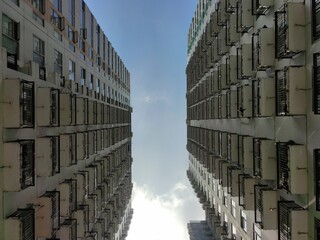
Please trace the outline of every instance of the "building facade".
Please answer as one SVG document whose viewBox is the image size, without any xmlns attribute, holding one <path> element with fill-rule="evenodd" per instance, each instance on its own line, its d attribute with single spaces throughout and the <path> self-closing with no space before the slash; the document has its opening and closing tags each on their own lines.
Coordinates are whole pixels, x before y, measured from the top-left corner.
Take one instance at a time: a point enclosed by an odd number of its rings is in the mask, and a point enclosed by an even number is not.
<svg viewBox="0 0 320 240">
<path fill-rule="evenodd" d="M 0 58 L 0 162 L 0 239 L 11 240 L 53 239 L 70 240 L 88 239 L 103 240 L 122 240 L 126 238 L 133 211 L 131 207 L 132 180 L 131 171 L 132 160 L 131 153 L 131 137 L 130 74 L 85 2 L 80 0 L 1 0 L 0 5 L 1 39 Z"/>
<path fill-rule="evenodd" d="M 213 240 L 213 234 L 207 222 L 208 221 L 189 221 L 191 222 L 187 224 L 190 240 Z"/>
<path fill-rule="evenodd" d="M 187 95 L 187 112 L 189 164 L 188 175 L 215 230 L 215 238 L 220 239 L 252 239 L 256 240 L 293 239 L 320 239 L 320 176 L 319 171 L 320 153 L 320 94 L 319 90 L 320 76 L 320 1 L 312 0 L 276 0 L 199 0 L 188 34 Z"/>
</svg>

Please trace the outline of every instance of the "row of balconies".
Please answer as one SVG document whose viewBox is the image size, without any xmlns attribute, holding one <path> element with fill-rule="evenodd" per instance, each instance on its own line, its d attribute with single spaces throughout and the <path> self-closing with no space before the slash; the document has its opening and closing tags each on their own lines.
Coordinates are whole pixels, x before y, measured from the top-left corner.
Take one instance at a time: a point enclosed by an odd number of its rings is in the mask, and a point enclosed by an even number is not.
<svg viewBox="0 0 320 240">
<path fill-rule="evenodd" d="M 232 176 L 231 179 L 231 189 L 236 189 L 227 193 L 232 197 L 238 197 L 240 207 L 247 211 L 253 211 L 255 223 L 259 225 L 262 230 L 278 230 L 279 239 L 307 239 L 308 235 L 308 227 L 307 210 L 292 201 L 287 201 L 281 198 L 277 190 L 267 185 L 261 183 L 260 179 L 255 178 L 247 174 L 241 173 L 237 167 L 230 166 L 223 169 L 218 178 L 224 178 L 223 182 L 218 183 L 225 191 L 229 191 L 229 186 L 224 186 L 224 181 L 229 181 L 231 171 Z M 194 177 L 192 171 L 188 170 L 187 173 L 189 179 L 207 214 L 210 213 L 208 217 L 217 230 L 217 235 L 231 238 L 237 236 L 232 232 L 230 231 L 231 227 L 225 213 L 221 209 L 220 201 L 216 201 L 212 202 L 210 197 L 204 193 L 202 187 L 197 184 Z M 225 195 L 218 194 L 221 190 L 215 191 L 217 197 L 221 199 L 221 203 L 227 207 L 229 203 L 224 202 L 230 199 L 225 197 Z M 299 224 L 300 220 L 304 223 Z M 224 162 L 222 165 L 228 164 Z"/>
<path fill-rule="evenodd" d="M 107 139 L 98 138 L 97 136 L 109 138 L 111 133 L 109 128 L 104 135 L 100 135 L 101 131 L 93 131 L 82 133 L 46 137 L 37 139 L 37 141 L 31 140 L 24 140 L 13 142 L 8 142 L 3 144 L 3 164 L 2 168 L 6 170 L 3 173 L 5 179 L 12 179 L 4 182 L 4 191 L 19 191 L 35 185 L 36 177 L 49 177 L 60 173 L 60 168 L 69 167 L 86 158 L 109 146 Z M 123 146 L 109 157 L 105 167 L 105 171 L 117 169 L 124 160 L 130 159 L 131 150 L 129 142 Z M 125 167 L 126 172 L 130 168 L 130 164 Z"/>
<path fill-rule="evenodd" d="M 99 176 L 98 172 L 103 172 L 103 161 L 107 166 L 108 159 L 99 159 L 84 169 L 76 173 L 72 179 L 67 179 L 60 183 L 56 190 L 47 192 L 26 207 L 18 210 L 9 216 L 5 221 L 5 239 L 16 240 L 22 240 L 40 238 L 46 238 L 68 239 L 73 240 L 96 235 L 97 239 L 106 239 L 105 233 L 112 225 L 117 226 L 119 219 L 123 218 L 126 207 L 130 200 L 132 188 L 130 166 L 127 170 L 121 181 L 117 181 L 114 177 L 111 172 L 103 174 L 105 176 Z"/>
<path fill-rule="evenodd" d="M 305 42 L 298 40 L 300 35 L 304 35 L 305 15 L 304 9 L 305 7 L 303 3 L 294 3 L 290 2 L 283 5 L 283 7 L 275 12 L 275 28 L 265 27 L 259 29 L 253 34 L 251 43 L 246 43 L 238 44 L 240 37 L 241 29 L 248 30 L 253 26 L 253 22 L 248 25 L 242 25 L 240 20 L 237 18 L 242 18 L 241 13 L 239 15 L 239 11 L 233 13 L 213 12 L 210 21 L 206 26 L 206 30 L 199 41 L 196 49 L 190 60 L 186 70 L 187 76 L 187 89 L 191 90 L 207 73 L 211 69 L 228 53 L 231 46 L 237 45 L 237 55 L 233 56 L 229 55 L 230 62 L 235 61 L 234 68 L 230 68 L 237 70 L 230 80 L 236 82 L 243 79 L 254 77 L 256 71 L 263 71 L 275 65 L 276 59 L 289 58 L 305 50 Z M 248 16 L 247 12 L 250 7 L 248 3 L 240 0 L 237 5 L 238 8 L 244 7 L 245 16 L 250 23 L 253 16 Z M 219 16 L 226 16 L 226 19 L 219 26 Z M 219 65 L 225 64 L 224 62 Z M 241 24 L 241 26 L 236 25 Z"/>
<path fill-rule="evenodd" d="M 202 145 L 190 136 L 188 136 L 188 141 L 187 148 L 190 153 L 197 158 L 200 163 L 218 180 L 222 186 L 227 188 L 229 193 L 238 194 L 238 175 L 243 173 L 260 180 L 268 181 L 272 181 L 276 183 L 278 189 L 283 189 L 287 192 L 293 194 L 307 194 L 307 158 L 305 145 L 296 144 L 293 142 L 276 142 L 270 139 L 258 138 L 216 131 L 211 131 L 206 145 Z"/>
<path fill-rule="evenodd" d="M 4 94 L 1 100 L 4 116 L 3 127 L 8 128 L 35 127 L 35 125 L 40 126 L 58 126 L 81 125 L 88 124 L 92 125 L 97 124 L 122 123 L 131 123 L 131 113 L 130 111 L 118 108 L 86 98 L 67 93 L 61 93 L 59 89 L 35 87 L 33 82 L 29 82 L 17 79 L 3 79 L 3 88 Z"/>
<path fill-rule="evenodd" d="M 275 72 L 275 78 L 260 78 L 252 81 L 250 85 L 239 85 L 233 87 L 225 83 L 227 80 L 218 82 L 215 77 L 210 77 L 191 93 L 187 96 L 188 100 L 188 119 L 206 119 L 256 117 L 265 117 L 291 115 L 301 115 L 306 114 L 306 90 L 305 81 L 301 81 L 305 75 L 305 67 L 289 67 Z M 197 103 L 192 105 L 192 101 Z"/>
</svg>

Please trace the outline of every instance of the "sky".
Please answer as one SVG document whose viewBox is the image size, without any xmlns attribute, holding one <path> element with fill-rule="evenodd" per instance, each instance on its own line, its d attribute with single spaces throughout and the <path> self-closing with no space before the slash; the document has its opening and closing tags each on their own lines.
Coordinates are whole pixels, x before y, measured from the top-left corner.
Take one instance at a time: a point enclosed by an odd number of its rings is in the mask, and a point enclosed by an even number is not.
<svg viewBox="0 0 320 240">
<path fill-rule="evenodd" d="M 188 157 L 186 149 L 186 104 L 185 100 L 186 82 L 185 70 L 187 62 L 187 36 L 189 27 L 196 8 L 197 0 L 92 0 L 85 0 L 103 30 L 130 72 L 131 76 L 131 104 L 133 108 L 132 122 L 133 138 L 132 144 L 133 154 L 133 180 L 134 184 L 132 204 L 134 209 L 134 213 L 127 240 L 183 240 L 188 239 L 187 224 L 190 220 L 199 220 L 204 219 L 204 214 L 185 173 L 188 167 Z"/>
</svg>

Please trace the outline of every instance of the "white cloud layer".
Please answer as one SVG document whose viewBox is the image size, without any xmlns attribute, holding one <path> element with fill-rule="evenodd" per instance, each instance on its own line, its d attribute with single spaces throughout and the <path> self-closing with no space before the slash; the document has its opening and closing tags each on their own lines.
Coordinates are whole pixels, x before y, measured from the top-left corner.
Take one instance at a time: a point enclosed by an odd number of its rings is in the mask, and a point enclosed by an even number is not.
<svg viewBox="0 0 320 240">
<path fill-rule="evenodd" d="M 147 186 L 138 186 L 135 182 L 134 184 L 132 205 L 134 209 L 134 212 L 127 240 L 184 240 L 189 239 L 187 229 L 187 223 L 191 220 L 198 220 L 203 219 L 204 215 L 200 208 L 200 205 L 196 203 L 196 199 L 190 191 L 193 191 L 183 183 L 177 183 L 167 194 L 161 195 L 155 195 L 149 190 Z M 191 210 L 189 206 L 193 206 Z M 193 211 L 196 210 L 197 214 Z"/>
</svg>

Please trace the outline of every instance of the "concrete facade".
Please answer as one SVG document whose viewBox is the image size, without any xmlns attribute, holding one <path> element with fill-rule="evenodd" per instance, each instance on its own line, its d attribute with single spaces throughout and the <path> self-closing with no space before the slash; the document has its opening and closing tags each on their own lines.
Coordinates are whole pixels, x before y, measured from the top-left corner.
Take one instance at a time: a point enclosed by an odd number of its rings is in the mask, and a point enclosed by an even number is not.
<svg viewBox="0 0 320 240">
<path fill-rule="evenodd" d="M 319 40 L 319 1 L 225 0 L 199 0 L 189 31 L 188 40 L 187 91 L 187 112 L 189 164 L 188 176 L 200 193 L 199 197 L 207 214 L 216 227 L 216 239 L 318 239 L 320 235 L 319 225 L 319 150 L 320 146 L 319 123 Z"/>
<path fill-rule="evenodd" d="M 0 5 L 1 41 L 0 56 L 0 138 L 0 239 L 10 240 L 53 239 L 69 239 L 122 240 L 126 238 L 133 211 L 131 207 L 132 180 L 131 167 L 132 163 L 131 150 L 131 138 L 130 73 L 83 0 L 1 0 Z"/>
</svg>

